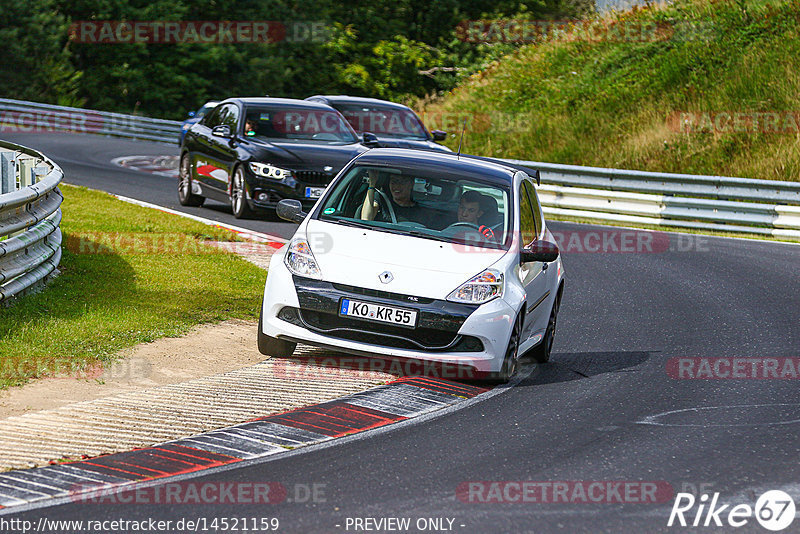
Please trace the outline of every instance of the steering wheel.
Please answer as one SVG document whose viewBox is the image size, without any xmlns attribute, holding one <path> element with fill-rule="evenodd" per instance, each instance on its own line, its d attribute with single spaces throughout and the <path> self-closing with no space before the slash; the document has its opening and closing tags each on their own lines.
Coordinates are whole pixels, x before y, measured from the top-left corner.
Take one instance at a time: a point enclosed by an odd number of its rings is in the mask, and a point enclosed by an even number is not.
<svg viewBox="0 0 800 534">
<path fill-rule="evenodd" d="M 443 232 L 451 229 L 464 228 L 470 228 L 475 230 L 480 234 L 480 230 L 478 225 L 473 223 L 467 222 L 457 222 L 452 224 L 451 224 L 443 230 Z"/>
<path fill-rule="evenodd" d="M 442 233 L 450 232 L 456 234 L 457 229 L 469 229 L 474 230 L 476 234 L 480 236 L 482 240 L 487 241 L 491 241 L 491 239 L 487 236 L 480 230 L 480 226 L 474 223 L 468 222 L 455 222 L 442 230 Z"/>
<path fill-rule="evenodd" d="M 375 189 L 376 197 L 378 200 L 379 207 L 381 208 L 381 214 L 388 214 L 391 220 L 385 222 L 391 222 L 396 225 L 398 221 L 394 210 L 391 202 L 385 193 L 379 189 Z M 383 204 L 382 207 L 379 205 Z"/>
</svg>

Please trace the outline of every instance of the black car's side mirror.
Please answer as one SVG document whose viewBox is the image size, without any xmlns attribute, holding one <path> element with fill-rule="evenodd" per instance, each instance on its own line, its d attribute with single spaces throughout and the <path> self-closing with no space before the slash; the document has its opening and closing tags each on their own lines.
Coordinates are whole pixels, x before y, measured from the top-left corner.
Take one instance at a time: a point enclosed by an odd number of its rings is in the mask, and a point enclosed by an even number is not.
<svg viewBox="0 0 800 534">
<path fill-rule="evenodd" d="M 447 132 L 440 130 L 432 130 L 431 133 L 434 141 L 444 141 L 447 137 Z"/>
<path fill-rule="evenodd" d="M 227 125 L 218 125 L 212 129 L 212 135 L 217 137 L 228 138 L 232 137 L 231 127 Z"/>
<path fill-rule="evenodd" d="M 373 148 L 380 147 L 380 143 L 377 136 L 370 132 L 364 132 L 362 138 L 362 144 L 368 147 Z"/>
<path fill-rule="evenodd" d="M 534 242 L 520 250 L 520 263 L 539 262 L 547 263 L 555 261 L 559 256 L 560 252 L 558 246 L 554 243 L 546 241 L 534 241 Z"/>
<path fill-rule="evenodd" d="M 302 205 L 300 201 L 293 199 L 284 199 L 277 204 L 276 211 L 277 216 L 290 222 L 299 223 L 303 221 L 307 214 L 302 211 Z"/>
</svg>

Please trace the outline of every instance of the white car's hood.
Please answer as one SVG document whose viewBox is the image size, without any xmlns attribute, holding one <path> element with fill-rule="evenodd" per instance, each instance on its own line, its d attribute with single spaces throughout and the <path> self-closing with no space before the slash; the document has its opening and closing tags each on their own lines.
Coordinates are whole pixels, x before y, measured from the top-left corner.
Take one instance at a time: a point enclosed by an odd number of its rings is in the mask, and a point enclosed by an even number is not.
<svg viewBox="0 0 800 534">
<path fill-rule="evenodd" d="M 306 236 L 321 271 L 323 280 L 382 291 L 438 299 L 443 299 L 459 286 L 495 263 L 504 255 L 507 251 L 462 246 L 438 241 L 352 227 L 312 219 L 307 222 Z M 392 281 L 383 284 L 378 276 L 385 271 L 392 272 Z"/>
</svg>

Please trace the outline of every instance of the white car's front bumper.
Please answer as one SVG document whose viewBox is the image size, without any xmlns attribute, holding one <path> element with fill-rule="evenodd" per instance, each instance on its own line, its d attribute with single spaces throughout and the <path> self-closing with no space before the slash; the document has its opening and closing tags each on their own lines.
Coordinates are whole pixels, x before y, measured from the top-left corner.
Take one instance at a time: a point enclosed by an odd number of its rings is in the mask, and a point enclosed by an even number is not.
<svg viewBox="0 0 800 534">
<path fill-rule="evenodd" d="M 262 328 L 265 335 L 319 346 L 335 348 L 340 351 L 363 355 L 376 356 L 383 359 L 397 359 L 404 362 L 418 360 L 436 362 L 444 365 L 475 369 L 480 373 L 500 371 L 502 365 L 516 313 L 503 299 L 498 298 L 476 308 L 466 317 L 457 332 L 460 336 L 470 336 L 481 341 L 482 350 L 462 351 L 448 349 L 432 350 L 401 348 L 343 338 L 310 329 L 296 320 L 291 322 L 277 317 L 283 308 L 306 309 L 301 305 L 292 275 L 283 263 L 283 251 L 279 251 L 272 257 L 264 295 Z M 330 299 L 347 296 L 367 301 L 376 300 L 370 296 L 329 292 L 324 298 Z M 410 302 L 395 302 L 390 305 L 416 309 L 421 308 Z M 368 332 L 376 323 L 363 322 L 363 330 Z"/>
</svg>

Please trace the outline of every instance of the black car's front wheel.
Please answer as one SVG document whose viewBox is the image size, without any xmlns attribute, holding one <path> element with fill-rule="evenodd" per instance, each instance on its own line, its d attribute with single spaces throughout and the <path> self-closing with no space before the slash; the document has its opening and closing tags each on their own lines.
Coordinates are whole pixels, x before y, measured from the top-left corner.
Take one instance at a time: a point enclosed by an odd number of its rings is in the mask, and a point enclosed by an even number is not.
<svg viewBox="0 0 800 534">
<path fill-rule="evenodd" d="M 244 177 L 244 171 L 240 165 L 234 170 L 230 196 L 232 209 L 234 217 L 238 219 L 247 218 L 254 214 L 248 203 L 246 196 L 246 189 Z"/>
<path fill-rule="evenodd" d="M 179 203 L 184 206 L 198 207 L 203 205 L 205 198 L 199 195 L 193 194 L 192 190 L 191 163 L 189 154 L 184 154 L 180 159 L 179 174 L 178 195 Z"/>
</svg>

